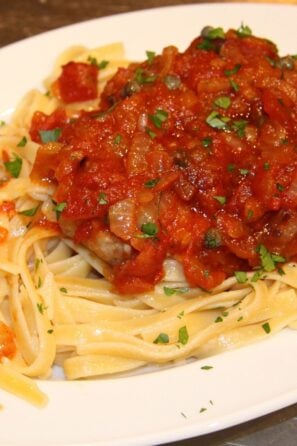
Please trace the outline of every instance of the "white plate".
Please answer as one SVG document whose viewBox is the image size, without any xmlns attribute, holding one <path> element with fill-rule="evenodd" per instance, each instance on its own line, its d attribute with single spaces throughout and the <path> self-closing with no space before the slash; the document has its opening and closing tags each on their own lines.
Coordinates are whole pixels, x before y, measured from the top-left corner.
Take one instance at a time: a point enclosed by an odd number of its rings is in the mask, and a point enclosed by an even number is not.
<svg viewBox="0 0 297 446">
<path fill-rule="evenodd" d="M 75 382 L 54 381 L 50 382 L 40 381 L 40 387 L 49 395 L 50 403 L 44 410 L 34 409 L 22 401 L 3 392 L 0 393 L 0 402 L 4 407 L 0 414 L 1 425 L 0 444 L 8 446 L 134 446 L 160 444 L 221 429 L 267 413 L 293 403 L 297 401 L 297 332 L 286 330 L 277 336 L 247 347 L 202 361 L 197 361 L 176 367 L 135 376 Z M 145 58 L 145 50 L 160 50 L 163 46 L 174 43 L 182 49 L 199 33 L 203 26 L 208 25 L 238 28 L 242 22 L 249 25 L 255 34 L 276 41 L 282 54 L 297 53 L 296 32 L 297 8 L 293 6 L 240 4 L 206 4 L 164 8 L 108 17 L 87 22 L 57 30 L 14 44 L 0 50 L 0 74 L 1 96 L 0 113 L 4 118 L 28 89 L 41 84 L 41 80 L 50 72 L 54 58 L 68 46 L 78 44 L 97 46 L 116 41 L 124 41 L 129 58 Z M 202 365 L 212 365 L 212 370 L 201 370 Z M 208 409 L 200 413 L 201 408 Z"/>
</svg>

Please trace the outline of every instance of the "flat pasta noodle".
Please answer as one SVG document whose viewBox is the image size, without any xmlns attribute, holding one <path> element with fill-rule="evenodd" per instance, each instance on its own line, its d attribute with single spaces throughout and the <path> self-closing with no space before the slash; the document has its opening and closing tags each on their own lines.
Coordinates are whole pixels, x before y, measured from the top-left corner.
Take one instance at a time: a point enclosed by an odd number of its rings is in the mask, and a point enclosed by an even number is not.
<svg viewBox="0 0 297 446">
<path fill-rule="evenodd" d="M 52 186 L 33 183 L 29 176 L 39 145 L 31 140 L 29 132 L 30 122 L 35 111 L 51 114 L 62 102 L 52 95 L 33 90 L 25 96 L 16 109 L 10 123 L 0 127 L 0 146 L 10 158 L 21 159 L 22 165 L 18 176 L 9 178 L 4 163 L 0 163 L 0 200 L 2 204 L 13 203 L 11 210 L 0 207 L 0 227 L 9 234 L 0 242 L 0 320 L 13 330 L 17 350 L 13 357 L 3 357 L 0 366 L 0 387 L 40 407 L 46 404 L 47 399 L 31 378 L 50 378 L 54 364 L 62 366 L 66 379 L 76 379 L 127 372 L 152 364 L 159 365 L 184 360 L 191 357 L 202 358 L 266 338 L 286 327 L 297 328 L 297 265 L 293 262 L 282 267 L 284 274 L 269 272 L 257 282 L 253 281 L 254 272 L 248 273 L 244 283 L 238 283 L 235 277 L 230 277 L 210 292 L 197 288 L 189 288 L 179 262 L 167 258 L 164 263 L 165 277 L 152 291 L 123 298 L 113 289 L 106 276 L 106 264 L 87 249 L 62 236 L 58 230 L 31 224 L 38 209 L 54 224 L 57 218 L 51 198 L 53 191 Z M 83 62 L 109 60 L 108 65 L 100 78 L 100 90 L 120 66 L 128 66 L 121 43 L 91 50 L 84 47 L 72 47 L 59 57 L 51 74 L 44 83 L 48 92 L 61 72 L 61 66 L 70 61 Z M 95 107 L 94 101 L 66 106 L 70 115 L 81 109 L 90 110 Z"/>
</svg>

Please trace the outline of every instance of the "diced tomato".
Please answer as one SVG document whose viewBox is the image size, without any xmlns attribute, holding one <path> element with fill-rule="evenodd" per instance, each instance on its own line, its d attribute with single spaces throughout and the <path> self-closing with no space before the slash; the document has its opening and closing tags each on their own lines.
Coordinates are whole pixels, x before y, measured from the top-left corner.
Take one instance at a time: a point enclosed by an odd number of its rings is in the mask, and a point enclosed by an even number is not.
<svg viewBox="0 0 297 446">
<path fill-rule="evenodd" d="M 29 133 L 33 141 L 37 143 L 43 143 L 39 132 L 43 130 L 47 131 L 56 129 L 60 129 L 67 123 L 67 118 L 65 110 L 61 108 L 57 108 L 52 114 L 48 115 L 44 113 L 39 111 L 35 112 L 32 119 Z"/>
<path fill-rule="evenodd" d="M 58 93 L 63 102 L 68 103 L 91 100 L 97 98 L 98 93 L 97 82 L 99 70 L 95 64 L 91 64 L 74 62 L 70 62 L 63 66 L 61 74 L 57 81 Z"/>
</svg>

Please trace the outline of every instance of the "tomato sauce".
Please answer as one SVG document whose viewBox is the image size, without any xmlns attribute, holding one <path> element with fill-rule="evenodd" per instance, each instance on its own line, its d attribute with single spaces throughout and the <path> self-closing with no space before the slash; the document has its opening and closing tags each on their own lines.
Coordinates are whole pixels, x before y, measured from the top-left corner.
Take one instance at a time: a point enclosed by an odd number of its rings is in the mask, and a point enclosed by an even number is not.
<svg viewBox="0 0 297 446">
<path fill-rule="evenodd" d="M 185 275 L 190 285 L 211 289 L 236 272 L 260 267 L 267 255 L 277 269 L 284 260 L 297 259 L 297 62 L 293 56 L 280 57 L 274 44 L 268 40 L 252 36 L 247 27 L 225 32 L 221 29 L 208 27 L 181 53 L 173 46 L 164 49 L 161 55 L 150 53 L 144 62 L 119 69 L 100 94 L 98 109 L 90 112 L 83 111 L 70 120 L 60 109 L 49 116 L 35 114 L 30 131 L 33 139 L 40 143 L 39 130 L 59 127 L 61 131 L 54 149 L 44 143 L 39 150 L 31 177 L 56 184 L 54 200 L 64 205 L 58 222 L 64 234 L 85 245 L 110 264 L 110 278 L 117 290 L 126 295 L 151 290 L 163 277 L 163 263 L 166 257 L 175 258 L 183 265 Z M 65 102 L 90 98 L 80 95 L 91 77 L 72 65 L 69 75 L 65 69 L 57 82 L 65 91 L 77 89 Z"/>
</svg>

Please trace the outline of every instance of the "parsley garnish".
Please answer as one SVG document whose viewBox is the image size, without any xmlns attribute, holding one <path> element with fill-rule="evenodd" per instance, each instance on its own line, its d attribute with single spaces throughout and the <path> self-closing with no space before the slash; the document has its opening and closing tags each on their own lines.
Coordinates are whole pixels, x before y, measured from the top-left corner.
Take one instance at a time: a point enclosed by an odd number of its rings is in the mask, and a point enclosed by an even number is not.
<svg viewBox="0 0 297 446">
<path fill-rule="evenodd" d="M 268 334 L 271 332 L 271 328 L 269 323 L 267 322 L 263 324 L 262 327 L 264 331 Z"/>
<path fill-rule="evenodd" d="M 236 279 L 238 283 L 246 283 L 248 279 L 247 277 L 247 273 L 243 271 L 235 271 L 235 273 L 234 274 Z"/>
<path fill-rule="evenodd" d="M 164 333 L 160 333 L 157 338 L 153 341 L 156 344 L 161 343 L 165 344 L 163 343 L 169 343 L 169 338 L 168 334 Z"/>
<path fill-rule="evenodd" d="M 202 139 L 201 142 L 202 146 L 205 148 L 209 148 L 212 144 L 212 138 L 210 137 L 206 137 Z"/>
<path fill-rule="evenodd" d="M 109 63 L 109 61 L 103 60 L 99 62 L 98 61 L 95 57 L 89 56 L 88 57 L 87 61 L 91 63 L 90 64 L 94 65 L 98 68 L 100 69 L 104 69 Z"/>
<path fill-rule="evenodd" d="M 238 92 L 239 90 L 239 85 L 232 79 L 229 80 L 231 86 L 235 92 Z"/>
<path fill-rule="evenodd" d="M 62 203 L 57 203 L 54 208 L 55 213 L 56 211 L 56 216 L 57 220 L 59 219 L 61 214 L 66 207 L 67 207 L 67 203 L 65 202 L 60 202 Z"/>
<path fill-rule="evenodd" d="M 217 248 L 221 246 L 221 238 L 217 230 L 211 229 L 209 229 L 206 233 L 204 237 L 204 245 L 206 248 L 213 249 Z"/>
<path fill-rule="evenodd" d="M 137 236 L 137 237 L 142 238 L 155 238 L 159 231 L 159 230 L 156 224 L 152 222 L 148 222 L 143 224 L 142 223 L 141 230 L 143 233 L 143 234 Z"/>
<path fill-rule="evenodd" d="M 31 217 L 35 215 L 39 207 L 39 205 L 36 206 L 36 207 L 24 210 L 24 211 L 19 212 L 20 214 Z"/>
<path fill-rule="evenodd" d="M 21 158 L 16 154 L 14 154 L 14 159 L 11 161 L 4 162 L 4 165 L 6 169 L 11 175 L 12 177 L 17 178 L 19 177 L 22 167 L 22 158 Z"/>
<path fill-rule="evenodd" d="M 39 130 L 39 135 L 41 139 L 42 143 L 47 144 L 45 143 L 53 142 L 57 141 L 61 134 L 61 130 L 60 128 L 56 128 L 52 130 Z"/>
<path fill-rule="evenodd" d="M 156 79 L 156 75 L 152 75 L 146 76 L 144 72 L 143 68 L 139 67 L 135 70 L 135 75 L 134 80 L 140 85 L 148 83 L 153 83 Z"/>
<path fill-rule="evenodd" d="M 164 286 L 163 289 L 164 292 L 166 296 L 171 296 L 175 294 L 183 294 L 188 292 L 189 290 L 189 288 L 185 287 L 175 287 L 173 288 Z"/>
<path fill-rule="evenodd" d="M 106 193 L 100 192 L 97 199 L 99 204 L 102 205 L 104 205 L 108 204 L 107 195 L 105 194 Z"/>
<path fill-rule="evenodd" d="M 270 169 L 270 165 L 269 162 L 265 162 L 263 165 L 264 170 L 269 170 Z"/>
<path fill-rule="evenodd" d="M 259 245 L 256 250 L 259 254 L 260 257 L 261 265 L 264 271 L 268 272 L 272 272 L 276 267 L 276 263 L 285 263 L 286 259 L 282 256 L 278 255 L 279 254 L 270 253 L 264 245 Z"/>
<path fill-rule="evenodd" d="M 189 339 L 188 331 L 186 326 L 184 326 L 179 329 L 178 338 L 178 343 L 179 341 L 182 345 L 186 345 Z"/>
<path fill-rule="evenodd" d="M 149 127 L 145 127 L 145 130 L 148 135 L 153 139 L 157 136 L 155 132 L 151 129 Z"/>
<path fill-rule="evenodd" d="M 226 197 L 224 196 L 214 196 L 212 197 L 222 205 L 224 205 L 226 202 Z"/>
<path fill-rule="evenodd" d="M 153 51 L 148 51 L 150 50 L 146 51 L 147 60 L 150 65 L 153 61 L 155 57 L 156 53 Z"/>
<path fill-rule="evenodd" d="M 49 329 L 48 331 L 47 329 L 47 333 L 52 334 L 54 330 L 53 329 Z"/>
<path fill-rule="evenodd" d="M 204 370 L 208 370 L 213 369 L 213 366 L 212 366 L 204 365 L 206 366 L 202 366 L 201 369 Z"/>
<path fill-rule="evenodd" d="M 174 90 L 179 88 L 181 84 L 181 80 L 180 79 L 178 76 L 170 75 L 166 75 L 164 79 L 164 82 L 169 90 Z"/>
<path fill-rule="evenodd" d="M 240 27 L 238 28 L 236 32 L 239 38 L 240 37 L 242 38 L 253 35 L 252 34 L 252 31 L 250 27 L 242 23 Z"/>
<path fill-rule="evenodd" d="M 64 293 L 68 293 L 67 289 L 65 287 L 61 287 L 60 290 L 60 291 Z"/>
<path fill-rule="evenodd" d="M 17 147 L 24 147 L 27 143 L 27 139 L 25 135 L 19 142 L 17 145 Z"/>
<path fill-rule="evenodd" d="M 42 303 L 37 303 L 37 307 L 39 312 L 42 314 L 44 314 L 44 311 L 48 308 Z"/>
<path fill-rule="evenodd" d="M 221 96 L 217 98 L 216 98 L 214 102 L 215 105 L 219 107 L 224 109 L 228 109 L 229 108 L 231 104 L 231 100 L 230 97 L 226 96 Z"/>
<path fill-rule="evenodd" d="M 148 188 L 152 188 L 156 186 L 160 180 L 160 178 L 155 178 L 150 180 L 149 180 L 144 183 L 144 187 Z"/>
<path fill-rule="evenodd" d="M 248 123 L 246 120 L 241 119 L 241 120 L 234 121 L 232 125 L 233 130 L 235 130 L 239 137 L 244 137 L 245 135 L 245 128 Z"/>
<path fill-rule="evenodd" d="M 206 122 L 210 127 L 218 129 L 225 129 L 227 128 L 227 124 L 230 120 L 230 118 L 223 116 L 218 112 L 216 111 L 212 111 L 208 116 L 206 119 Z"/>
<path fill-rule="evenodd" d="M 149 114 L 148 116 L 149 118 L 157 128 L 161 129 L 162 128 L 162 124 L 166 121 L 168 117 L 168 113 L 165 111 L 161 109 L 157 109 L 155 114 Z"/>
<path fill-rule="evenodd" d="M 223 322 L 223 318 L 220 316 L 218 316 L 215 320 L 214 322 L 216 323 Z"/>
<path fill-rule="evenodd" d="M 114 139 L 113 142 L 116 146 L 117 145 L 121 142 L 122 138 L 122 135 L 121 134 L 117 134 Z"/>
<path fill-rule="evenodd" d="M 237 73 L 241 67 L 241 65 L 240 64 L 236 64 L 232 69 L 228 69 L 224 71 L 224 74 L 228 77 L 229 77 Z"/>
</svg>

